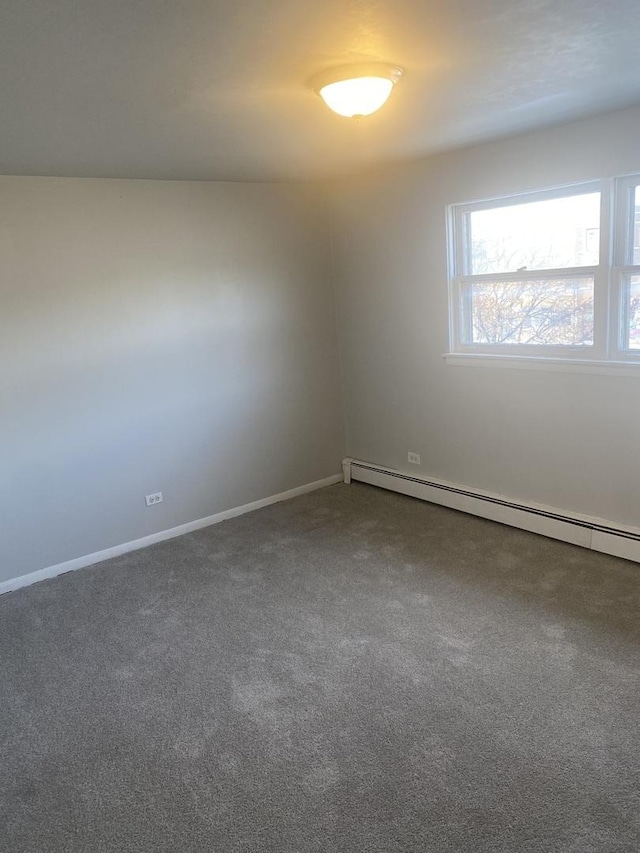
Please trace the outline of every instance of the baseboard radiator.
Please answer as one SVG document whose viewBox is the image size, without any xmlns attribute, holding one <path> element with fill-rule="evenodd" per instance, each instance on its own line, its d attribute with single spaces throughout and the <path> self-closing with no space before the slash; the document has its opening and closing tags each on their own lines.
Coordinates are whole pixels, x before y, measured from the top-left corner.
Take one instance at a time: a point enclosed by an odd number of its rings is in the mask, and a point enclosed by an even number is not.
<svg viewBox="0 0 640 853">
<path fill-rule="evenodd" d="M 342 464 L 345 482 L 358 481 L 400 493 L 576 545 L 640 563 L 640 528 L 621 526 L 606 520 L 581 515 L 542 505 L 514 501 L 499 495 L 472 489 L 461 485 L 411 475 L 400 471 L 353 459 L 345 459 Z"/>
</svg>

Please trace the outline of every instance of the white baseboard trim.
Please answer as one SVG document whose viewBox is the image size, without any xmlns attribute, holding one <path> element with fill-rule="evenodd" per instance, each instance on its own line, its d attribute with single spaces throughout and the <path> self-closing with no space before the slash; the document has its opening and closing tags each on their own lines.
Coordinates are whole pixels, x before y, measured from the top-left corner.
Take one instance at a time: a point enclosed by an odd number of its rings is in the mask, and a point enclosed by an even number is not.
<svg viewBox="0 0 640 853">
<path fill-rule="evenodd" d="M 199 519 L 128 542 L 35 571 L 25 575 L 0 582 L 0 595 L 28 586 L 42 580 L 53 578 L 59 575 L 93 565 L 129 552 L 133 551 L 210 526 L 235 517 L 254 511 L 272 504 L 290 499 L 343 481 L 343 474 L 336 474 L 329 477 L 300 486 L 275 495 L 271 496 L 203 518 Z"/>
<path fill-rule="evenodd" d="M 414 497 L 535 533 L 636 562 L 640 562 L 640 528 L 621 525 L 604 519 L 582 515 L 545 505 L 512 500 L 497 494 L 431 478 L 424 478 L 370 463 L 346 458 L 342 463 L 345 482 L 359 481 Z"/>
</svg>

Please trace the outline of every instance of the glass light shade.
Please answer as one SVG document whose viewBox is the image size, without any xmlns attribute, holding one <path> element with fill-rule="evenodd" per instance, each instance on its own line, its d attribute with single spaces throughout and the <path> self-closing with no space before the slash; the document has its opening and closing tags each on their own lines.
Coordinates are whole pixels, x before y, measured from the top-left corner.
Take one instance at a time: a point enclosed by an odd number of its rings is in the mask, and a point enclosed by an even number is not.
<svg viewBox="0 0 640 853">
<path fill-rule="evenodd" d="M 394 81 L 387 78 L 372 76 L 365 76 L 330 83 L 321 88 L 319 93 L 327 105 L 336 113 L 344 117 L 365 116 L 374 113 L 386 102 L 393 88 Z"/>
<path fill-rule="evenodd" d="M 369 115 L 379 109 L 387 100 L 394 86 L 403 75 L 403 70 L 398 66 L 382 62 L 367 62 L 330 68 L 318 73 L 309 81 L 311 87 L 325 102 L 330 109 L 343 117 L 357 117 Z"/>
</svg>

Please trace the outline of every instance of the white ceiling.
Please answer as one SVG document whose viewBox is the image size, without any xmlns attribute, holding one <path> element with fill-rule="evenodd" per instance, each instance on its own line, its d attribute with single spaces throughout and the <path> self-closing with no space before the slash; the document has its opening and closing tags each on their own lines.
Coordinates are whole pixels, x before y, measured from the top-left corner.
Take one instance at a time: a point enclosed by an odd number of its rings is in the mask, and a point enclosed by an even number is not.
<svg viewBox="0 0 640 853">
<path fill-rule="evenodd" d="M 157 178 L 256 180 L 312 178 L 339 175 L 377 163 L 412 157 L 640 102 L 640 7 L 635 0 L 280 0 L 3 0 L 0 10 L 0 173 Z M 406 74 L 383 111 L 357 122 L 333 115 L 305 85 L 309 77 L 325 67 L 365 59 L 390 61 L 404 67 Z"/>
</svg>

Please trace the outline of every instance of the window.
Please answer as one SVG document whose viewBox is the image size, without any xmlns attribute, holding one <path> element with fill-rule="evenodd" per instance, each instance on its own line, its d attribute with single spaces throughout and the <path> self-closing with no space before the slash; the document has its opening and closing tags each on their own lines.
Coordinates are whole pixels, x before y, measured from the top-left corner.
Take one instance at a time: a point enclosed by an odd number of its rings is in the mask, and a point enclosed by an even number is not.
<svg viewBox="0 0 640 853">
<path fill-rule="evenodd" d="M 640 362 L 640 175 L 489 201 L 450 207 L 450 315 L 451 349 L 453 354 L 556 359 L 589 362 Z"/>
<path fill-rule="evenodd" d="M 614 278 L 620 306 L 620 323 L 619 334 L 621 350 L 640 359 L 640 175 L 618 181 L 616 216 L 617 221 Z"/>
</svg>

